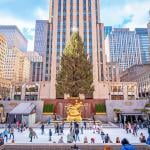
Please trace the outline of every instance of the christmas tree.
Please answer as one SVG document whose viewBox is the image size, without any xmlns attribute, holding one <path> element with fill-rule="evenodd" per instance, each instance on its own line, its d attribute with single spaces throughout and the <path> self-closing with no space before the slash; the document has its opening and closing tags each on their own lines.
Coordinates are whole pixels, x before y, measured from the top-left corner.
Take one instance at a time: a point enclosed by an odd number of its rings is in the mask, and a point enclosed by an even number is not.
<svg viewBox="0 0 150 150">
<path fill-rule="evenodd" d="M 62 56 L 61 61 L 60 69 L 57 74 L 57 82 L 56 87 L 57 93 L 57 97 L 63 97 L 64 94 L 68 94 L 72 97 L 78 97 L 79 95 L 79 93 L 89 97 L 90 96 L 91 98 L 94 90 L 94 89 L 92 85 L 93 81 L 92 66 L 90 62 L 87 58 L 87 54 L 85 54 L 84 49 L 84 45 L 80 36 L 78 32 L 74 32 L 70 40 L 67 44 L 65 48 Z"/>
</svg>

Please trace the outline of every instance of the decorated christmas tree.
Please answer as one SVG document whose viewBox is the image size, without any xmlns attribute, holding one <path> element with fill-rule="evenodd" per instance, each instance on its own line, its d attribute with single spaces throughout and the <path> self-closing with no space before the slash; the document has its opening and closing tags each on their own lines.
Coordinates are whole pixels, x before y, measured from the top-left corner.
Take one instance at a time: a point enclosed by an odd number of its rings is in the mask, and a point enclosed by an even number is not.
<svg viewBox="0 0 150 150">
<path fill-rule="evenodd" d="M 62 56 L 61 61 L 60 69 L 57 74 L 57 82 L 56 86 L 57 92 L 57 97 L 62 97 L 65 95 L 63 94 L 68 94 L 72 97 L 78 97 L 79 95 L 79 93 L 89 97 L 93 97 L 92 96 L 94 89 L 92 85 L 93 81 L 92 66 L 90 62 L 87 58 L 87 54 L 85 54 L 84 49 L 84 45 L 80 36 L 78 32 L 74 32 L 70 40 L 67 44 L 64 51 Z"/>
</svg>

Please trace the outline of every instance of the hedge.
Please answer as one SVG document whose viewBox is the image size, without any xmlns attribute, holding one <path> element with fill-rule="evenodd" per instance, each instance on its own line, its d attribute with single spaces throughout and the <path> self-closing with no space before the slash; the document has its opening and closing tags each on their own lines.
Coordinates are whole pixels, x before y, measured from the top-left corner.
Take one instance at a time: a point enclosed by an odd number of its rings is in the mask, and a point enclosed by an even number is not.
<svg viewBox="0 0 150 150">
<path fill-rule="evenodd" d="M 52 104 L 45 104 L 43 108 L 43 112 L 46 113 L 50 113 L 54 111 L 54 105 Z"/>
<path fill-rule="evenodd" d="M 96 113 L 97 112 L 105 113 L 106 111 L 106 105 L 104 104 L 96 104 L 95 109 L 96 109 Z"/>
<path fill-rule="evenodd" d="M 148 103 L 144 106 L 146 107 L 150 107 L 150 103 Z"/>
</svg>

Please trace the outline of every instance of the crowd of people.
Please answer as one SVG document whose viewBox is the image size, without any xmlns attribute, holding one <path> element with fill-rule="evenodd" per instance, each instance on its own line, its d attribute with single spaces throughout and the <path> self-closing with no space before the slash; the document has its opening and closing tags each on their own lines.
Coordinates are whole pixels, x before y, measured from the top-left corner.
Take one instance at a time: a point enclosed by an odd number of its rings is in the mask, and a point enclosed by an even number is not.
<svg viewBox="0 0 150 150">
<path fill-rule="evenodd" d="M 76 122 L 76 121 L 68 123 L 66 124 L 68 125 L 67 128 L 69 128 L 69 132 L 67 133 L 68 134 L 64 133 L 65 123 L 64 121 L 57 122 L 57 120 L 54 124 L 54 126 L 51 125 L 46 127 L 50 128 L 49 129 L 45 131 L 45 125 L 43 122 L 40 127 L 41 132 L 41 136 L 46 134 L 45 133 L 45 132 L 49 131 L 48 136 L 49 134 L 48 141 L 49 141 L 53 143 L 60 143 L 60 144 L 67 143 L 76 143 L 79 141 L 86 144 L 86 143 L 90 143 L 92 144 L 96 143 L 95 135 L 98 137 L 99 134 L 99 141 L 101 141 L 104 143 L 111 143 L 122 144 L 122 149 L 120 150 L 126 150 L 127 148 L 125 147 L 129 147 L 130 149 L 128 150 L 135 150 L 135 148 L 130 144 L 129 143 L 127 139 L 120 139 L 120 137 L 116 137 L 115 141 L 112 141 L 109 134 L 104 132 L 103 127 L 102 129 L 101 124 L 97 123 L 95 123 L 95 121 L 88 122 L 84 121 L 81 123 Z M 18 121 L 15 126 L 10 124 L 7 125 L 2 133 L 0 133 L 0 143 L 8 142 L 8 140 L 11 140 L 12 143 L 15 143 L 15 131 L 22 133 L 23 132 L 26 130 L 30 131 L 29 132 L 29 141 L 33 143 L 33 139 L 37 139 L 39 136 L 34 129 L 35 128 L 30 127 L 28 128 L 25 123 L 22 123 Z M 139 142 L 144 143 L 146 143 L 150 145 L 150 125 L 148 128 L 148 137 L 147 139 L 143 132 L 140 133 L 139 127 L 135 123 L 133 124 L 129 122 L 128 122 L 122 126 L 126 132 L 126 134 L 133 134 L 133 136 L 137 136 L 140 134 L 139 138 Z M 91 132 L 93 136 L 91 137 L 86 136 L 86 134 L 83 134 L 87 131 L 91 131 Z M 58 135 L 59 140 L 58 138 L 57 142 L 54 140 L 54 136 L 56 136 Z M 67 140 L 68 141 L 64 140 L 64 135 Z M 48 120 L 48 124 L 51 124 L 50 120 L 49 122 Z M 82 136 L 82 142 L 81 139 L 81 134 Z M 3 140 L 3 141 L 1 140 L 2 138 Z"/>
</svg>

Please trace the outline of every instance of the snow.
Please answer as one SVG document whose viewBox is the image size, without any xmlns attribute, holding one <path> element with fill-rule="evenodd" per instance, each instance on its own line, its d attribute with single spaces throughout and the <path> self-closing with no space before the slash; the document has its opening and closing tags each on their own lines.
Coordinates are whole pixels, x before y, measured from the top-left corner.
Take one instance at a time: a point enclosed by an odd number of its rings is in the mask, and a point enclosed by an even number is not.
<svg viewBox="0 0 150 150">
<path fill-rule="evenodd" d="M 106 134 L 108 133 L 112 142 L 115 143 L 116 136 L 117 137 L 119 137 L 121 141 L 121 139 L 126 138 L 128 139 L 130 143 L 140 143 L 139 138 L 141 131 L 145 136 L 147 140 L 148 134 L 147 129 L 140 129 L 138 132 L 138 136 L 135 136 L 132 134 L 131 133 L 127 134 L 125 130 L 120 128 L 103 128 L 104 133 Z M 69 128 L 65 128 L 64 130 L 64 134 L 60 135 L 54 133 L 54 128 L 52 128 L 53 135 L 52 136 L 52 142 L 49 142 L 49 128 L 46 128 L 45 131 L 44 135 L 41 135 L 41 129 L 39 128 L 34 128 L 33 130 L 35 131 L 38 136 L 38 138 L 33 138 L 33 142 L 31 143 L 51 143 L 56 142 L 56 144 L 62 135 L 64 139 L 64 142 L 67 143 L 67 137 L 66 139 L 68 132 L 69 134 Z M 93 130 L 84 130 L 84 134 L 80 134 L 79 137 L 80 137 L 80 141 L 77 141 L 77 143 L 83 143 L 83 140 L 86 135 L 88 139 L 88 143 L 90 143 L 90 139 L 93 138 L 95 138 L 95 143 L 102 143 L 101 135 L 97 133 L 93 133 Z M 29 135 L 29 131 L 28 129 L 24 131 L 22 132 L 24 133 L 19 132 L 15 128 L 15 143 L 30 143 Z M 0 132 L 3 132 L 4 130 L 5 129 L 0 129 Z M 8 143 L 12 142 L 10 141 L 12 140 L 8 140 Z"/>
</svg>

